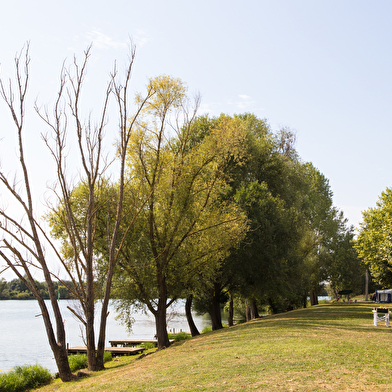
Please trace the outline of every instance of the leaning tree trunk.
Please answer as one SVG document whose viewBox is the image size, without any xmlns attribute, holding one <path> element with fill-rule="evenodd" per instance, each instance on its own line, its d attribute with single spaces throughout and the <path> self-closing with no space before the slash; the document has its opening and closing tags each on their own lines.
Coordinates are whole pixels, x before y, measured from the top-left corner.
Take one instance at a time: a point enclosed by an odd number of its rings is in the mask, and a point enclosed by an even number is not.
<svg viewBox="0 0 392 392">
<path fill-rule="evenodd" d="M 104 362 L 104 354 L 105 344 L 106 330 L 107 320 L 109 313 L 108 309 L 109 305 L 110 293 L 113 276 L 114 267 L 114 263 L 111 263 L 108 274 L 107 278 L 105 291 L 104 298 L 102 304 L 100 323 L 100 326 L 96 359 L 96 363 L 97 367 L 101 370 L 105 369 Z"/>
<path fill-rule="evenodd" d="M 64 326 L 61 314 L 54 309 L 55 317 L 57 328 L 57 333 L 59 341 L 57 341 L 55 336 L 50 318 L 50 316 L 45 303 L 43 299 L 36 296 L 39 304 L 45 327 L 49 343 L 53 353 L 58 370 L 60 379 L 64 382 L 72 381 L 75 378 L 72 373 L 69 366 L 67 348 L 66 346 Z"/>
<path fill-rule="evenodd" d="M 191 294 L 187 297 L 185 305 L 185 310 L 186 316 L 190 330 L 192 336 L 196 336 L 201 334 L 200 333 L 198 330 L 196 325 L 195 325 L 191 311 L 192 303 L 193 299 L 193 295 Z"/>
</svg>

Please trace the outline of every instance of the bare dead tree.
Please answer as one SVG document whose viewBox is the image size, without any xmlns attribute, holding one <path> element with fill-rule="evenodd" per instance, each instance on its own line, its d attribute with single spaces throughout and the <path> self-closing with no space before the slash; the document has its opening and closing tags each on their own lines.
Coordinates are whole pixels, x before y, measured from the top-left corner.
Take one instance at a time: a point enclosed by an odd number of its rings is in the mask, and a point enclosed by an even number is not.
<svg viewBox="0 0 392 392">
<path fill-rule="evenodd" d="M 278 131 L 277 136 L 279 148 L 282 153 L 283 154 L 288 157 L 295 157 L 296 152 L 295 151 L 295 145 L 297 140 L 296 133 L 289 128 L 287 127 L 283 127 Z"/>
<path fill-rule="evenodd" d="M 135 48 L 132 44 L 124 81 L 120 83 L 116 67 L 111 75 L 104 96 L 104 101 L 97 125 L 93 125 L 91 118 L 83 119 L 81 107 L 81 94 L 91 51 L 91 46 L 85 51 L 83 60 L 80 65 L 75 58 L 70 69 L 63 66 L 60 79 L 60 87 L 50 116 L 47 109 L 41 109 L 36 103 L 35 110 L 51 131 L 42 137 L 54 160 L 57 173 L 57 186 L 53 189 L 59 201 L 55 211 L 61 211 L 60 219 L 67 234 L 67 239 L 73 250 L 73 260 L 67 260 L 60 254 L 46 232 L 42 229 L 34 215 L 29 176 L 25 159 L 22 133 L 25 116 L 24 110 L 29 74 L 29 46 L 25 51 L 24 72 L 22 76 L 21 54 L 15 60 L 17 73 L 16 80 L 19 97 L 18 106 L 14 102 L 14 93 L 11 83 L 7 92 L 2 80 L 0 86 L 2 96 L 12 114 L 19 138 L 19 152 L 27 201 L 8 180 L 4 172 L 0 170 L 0 180 L 12 196 L 19 202 L 29 220 L 31 231 L 27 230 L 22 222 L 8 215 L 5 210 L 0 210 L 3 249 L 10 253 L 1 250 L 0 255 L 17 275 L 29 288 L 40 303 L 49 339 L 62 380 L 67 381 L 71 379 L 66 352 L 65 335 L 62 318 L 58 305 L 53 284 L 54 275 L 48 266 L 44 251 L 44 243 L 53 250 L 60 264 L 71 281 L 73 287 L 68 287 L 79 301 L 82 312 L 82 316 L 74 309 L 69 309 L 80 318 L 85 327 L 89 370 L 100 370 L 104 368 L 103 357 L 109 301 L 113 275 L 117 261 L 127 230 L 119 230 L 122 221 L 127 149 L 134 125 L 145 103 L 154 93 L 153 89 L 148 90 L 145 98 L 141 100 L 133 116 L 129 114 L 128 92 L 135 55 Z M 115 222 L 108 224 L 107 246 L 109 251 L 105 274 L 106 280 L 99 323 L 99 335 L 97 344 L 94 330 L 96 294 L 94 288 L 96 270 L 97 212 L 100 206 L 96 198 L 109 162 L 103 151 L 103 145 L 109 100 L 113 95 L 117 104 L 119 125 L 116 156 L 119 161 L 119 167 L 116 198 L 117 202 Z M 88 199 L 85 218 L 82 225 L 75 213 L 72 198 L 74 186 L 68 176 L 67 139 L 73 132 L 78 145 L 80 181 L 88 187 Z M 51 335 L 52 326 L 44 301 L 35 286 L 31 271 L 35 267 L 40 268 L 44 274 L 56 319 L 57 333 L 57 341 Z"/>
<path fill-rule="evenodd" d="M 0 181 L 11 196 L 19 206 L 26 217 L 23 221 L 8 215 L 6 210 L 0 209 L 1 222 L 0 227 L 3 234 L 1 240 L 0 255 L 9 267 L 24 283 L 32 292 L 39 304 L 49 342 L 55 358 L 60 377 L 64 381 L 70 381 L 73 377 L 68 362 L 64 326 L 56 295 L 51 273 L 46 259 L 43 242 L 44 242 L 40 226 L 36 220 L 31 187 L 24 150 L 24 136 L 25 102 L 29 78 L 29 45 L 15 58 L 16 78 L 16 90 L 9 80 L 8 90 L 2 80 L 0 80 L 0 93 L 11 113 L 18 137 L 19 161 L 22 172 L 23 183 L 22 190 L 18 189 L 15 182 L 11 182 L 1 169 L 0 174 Z M 47 306 L 33 279 L 32 270 L 35 266 L 42 271 L 48 287 L 50 302 L 54 315 L 56 330 L 55 334 Z"/>
</svg>

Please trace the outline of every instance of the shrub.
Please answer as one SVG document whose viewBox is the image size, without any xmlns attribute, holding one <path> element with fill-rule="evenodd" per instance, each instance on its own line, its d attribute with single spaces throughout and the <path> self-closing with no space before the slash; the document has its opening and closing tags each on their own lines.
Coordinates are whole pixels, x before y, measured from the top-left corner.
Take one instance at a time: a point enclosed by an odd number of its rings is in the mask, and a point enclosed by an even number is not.
<svg viewBox="0 0 392 392">
<path fill-rule="evenodd" d="M 104 362 L 105 363 L 111 361 L 112 361 L 112 356 L 111 352 L 105 351 L 104 354 L 104 358 L 103 356 Z"/>
<path fill-rule="evenodd" d="M 176 343 L 177 342 L 185 340 L 191 338 L 191 337 L 192 336 L 185 332 L 180 332 L 176 334 L 167 334 L 169 335 L 169 339 L 174 339 Z"/>
<path fill-rule="evenodd" d="M 144 343 L 141 344 L 137 346 L 139 347 L 144 348 L 147 350 L 152 349 L 156 347 L 154 343 L 148 342 Z"/>
<path fill-rule="evenodd" d="M 14 369 L 7 373 L 0 373 L 0 392 L 23 392 L 31 389 L 35 389 L 50 382 L 52 375 L 49 370 L 37 364 L 35 365 L 30 365 L 18 366 L 14 368 Z"/>
<path fill-rule="evenodd" d="M 88 366 L 87 354 L 78 354 L 76 355 L 69 355 L 68 358 L 69 364 L 71 371 L 71 372 L 75 372 L 81 369 L 87 368 Z M 104 363 L 108 362 L 112 360 L 112 354 L 109 352 L 105 351 L 104 354 Z"/>
<path fill-rule="evenodd" d="M 203 329 L 201 333 L 205 333 L 213 331 L 212 330 L 212 326 L 210 326 L 203 328 Z"/>
<path fill-rule="evenodd" d="M 87 355 L 83 354 L 79 354 L 75 355 L 70 355 L 68 356 L 68 360 L 71 371 L 71 372 L 75 372 L 88 366 Z"/>
</svg>

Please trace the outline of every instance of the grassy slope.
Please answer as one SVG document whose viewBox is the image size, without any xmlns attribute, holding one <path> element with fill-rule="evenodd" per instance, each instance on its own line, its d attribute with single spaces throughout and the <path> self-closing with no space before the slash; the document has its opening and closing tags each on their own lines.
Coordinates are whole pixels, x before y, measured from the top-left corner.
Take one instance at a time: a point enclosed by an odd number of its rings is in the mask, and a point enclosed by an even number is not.
<svg viewBox="0 0 392 392">
<path fill-rule="evenodd" d="M 112 363 L 113 368 L 78 382 L 63 385 L 59 380 L 39 390 L 40 392 L 55 391 L 228 391 L 242 390 L 291 391 L 386 391 L 392 383 L 392 350 L 390 330 L 382 323 L 377 328 L 373 326 L 371 309 L 375 305 L 368 303 L 358 303 L 350 305 L 340 304 L 323 305 L 272 316 L 201 336 L 178 344 L 137 361 L 133 358 L 128 357 Z"/>
</svg>

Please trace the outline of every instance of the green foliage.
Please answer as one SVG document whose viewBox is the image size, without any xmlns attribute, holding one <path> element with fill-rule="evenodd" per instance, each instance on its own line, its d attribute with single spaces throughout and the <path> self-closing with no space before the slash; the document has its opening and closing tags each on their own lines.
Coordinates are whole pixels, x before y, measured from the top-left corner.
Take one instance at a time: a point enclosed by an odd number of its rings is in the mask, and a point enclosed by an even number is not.
<svg viewBox="0 0 392 392">
<path fill-rule="evenodd" d="M 14 299 L 22 300 L 33 299 L 33 295 L 27 291 L 23 291 L 15 295 L 13 298 Z"/>
<path fill-rule="evenodd" d="M 104 353 L 103 360 L 104 358 L 104 363 L 112 361 L 112 354 L 110 352 L 106 351 Z"/>
<path fill-rule="evenodd" d="M 157 307 L 166 307 L 170 300 L 178 298 L 191 287 L 196 287 L 203 280 L 214 275 L 222 259 L 227 256 L 230 248 L 242 238 L 247 228 L 245 215 L 233 199 L 222 200 L 222 196 L 229 186 L 229 180 L 224 168 L 242 159 L 245 134 L 243 125 L 238 119 L 223 115 L 218 118 L 207 134 L 200 135 L 191 118 L 183 113 L 187 120 L 178 128 L 174 130 L 168 125 L 167 115 L 178 106 L 179 98 L 185 106 L 186 100 L 178 80 L 155 79 L 157 86 L 166 87 L 158 90 L 161 97 L 148 106 L 130 144 L 128 159 L 128 174 L 131 199 L 124 201 L 127 206 L 132 205 L 132 195 L 136 194 L 143 199 L 150 198 L 133 222 L 133 230 L 127 234 L 114 286 L 115 294 L 126 305 L 137 299 L 147 305 L 148 309 L 155 314 L 164 315 Z M 172 82 L 174 91 L 169 91 Z M 161 324 L 165 322 L 162 315 Z"/>
<path fill-rule="evenodd" d="M 273 135 L 266 121 L 248 113 L 235 116 L 246 129 L 246 150 L 240 162 L 233 162 L 225 169 L 232 180 L 223 197 L 233 198 L 247 215 L 249 224 L 249 230 L 239 246 L 233 249 L 223 262 L 219 274 L 215 275 L 213 282 L 203 281 L 204 285 L 195 293 L 195 305 L 198 310 L 210 311 L 212 299 L 223 298 L 218 291 L 225 293 L 229 290 L 235 298 L 239 296 L 250 306 L 267 307 L 273 313 L 285 311 L 306 306 L 306 298 L 312 291 L 316 298 L 323 281 L 333 279 L 336 287 L 343 284 L 358 285 L 363 271 L 357 258 L 351 239 L 350 228 L 346 228 L 343 216 L 333 205 L 331 188 L 328 180 L 310 163 L 301 162 L 295 148 L 295 134 L 286 128 Z M 204 116 L 195 123 L 198 129 L 196 142 L 201 143 L 203 136 L 208 135 L 215 126 L 217 119 Z"/>
<path fill-rule="evenodd" d="M 148 342 L 144 342 L 146 343 L 142 343 L 138 345 L 137 346 L 137 347 L 144 348 L 147 350 L 154 349 L 156 347 L 154 343 Z"/>
<path fill-rule="evenodd" d="M 44 368 L 37 364 L 35 365 L 30 365 L 18 366 L 9 372 L 5 373 L 0 373 L 0 392 L 24 392 L 28 390 L 35 389 L 50 382 L 53 377 L 49 370 Z"/>
<path fill-rule="evenodd" d="M 331 248 L 333 252 L 333 262 L 328 269 L 329 273 L 330 287 L 333 291 L 333 296 L 336 297 L 338 292 L 345 289 L 351 289 L 354 295 L 363 293 L 365 270 L 365 266 L 363 262 L 359 257 L 356 249 L 354 246 L 354 231 L 352 227 L 347 230 L 339 230 L 332 243 Z"/>
<path fill-rule="evenodd" d="M 70 355 L 68 356 L 68 360 L 71 371 L 71 372 L 75 372 L 81 369 L 87 368 L 88 366 L 87 354 L 78 354 L 76 355 Z M 109 352 L 105 351 L 104 354 L 104 363 L 108 362 L 112 360 L 112 354 Z"/>
<path fill-rule="evenodd" d="M 169 333 L 168 335 L 170 340 L 174 339 L 176 343 L 177 342 L 189 339 L 191 338 L 191 335 L 185 332 L 180 332 L 175 334 L 171 334 Z"/>
<path fill-rule="evenodd" d="M 76 355 L 70 355 L 68 356 L 68 360 L 71 371 L 72 372 L 74 372 L 87 367 L 88 366 L 87 355 L 83 354 L 78 354 Z"/>
<path fill-rule="evenodd" d="M 362 213 L 363 220 L 360 224 L 360 229 L 356 241 L 356 247 L 360 256 L 368 267 L 372 276 L 376 282 L 380 284 L 384 287 L 388 287 L 392 285 L 392 188 L 386 188 L 379 198 L 374 208 L 370 208 Z"/>
<path fill-rule="evenodd" d="M 10 299 L 17 300 L 24 300 L 35 299 L 32 293 L 26 285 L 19 279 L 14 279 L 8 282 L 1 278 L 0 283 L 0 300 L 6 300 Z M 57 282 L 53 282 L 55 290 L 60 292 L 60 299 L 72 299 L 73 297 L 69 289 L 73 287 L 73 282 L 64 282 L 67 286 L 67 287 Z M 48 289 L 46 283 L 35 281 L 35 285 L 41 294 L 44 299 L 49 299 Z"/>
<path fill-rule="evenodd" d="M 201 332 L 202 334 L 212 332 L 212 327 L 210 326 L 206 326 L 208 327 L 204 327 Z M 223 328 L 227 328 L 228 326 L 227 324 L 223 324 Z"/>
</svg>

